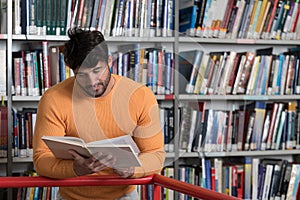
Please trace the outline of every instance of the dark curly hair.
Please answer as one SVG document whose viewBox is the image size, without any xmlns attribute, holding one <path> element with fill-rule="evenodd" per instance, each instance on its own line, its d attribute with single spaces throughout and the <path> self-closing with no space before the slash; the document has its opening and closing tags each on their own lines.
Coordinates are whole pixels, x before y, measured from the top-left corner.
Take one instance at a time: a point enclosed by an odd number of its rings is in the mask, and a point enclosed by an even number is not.
<svg viewBox="0 0 300 200">
<path fill-rule="evenodd" d="M 70 39 L 69 41 L 65 43 L 64 48 L 64 55 L 65 63 L 73 70 L 81 66 L 86 67 L 94 67 L 100 61 L 108 63 L 108 47 L 105 41 L 104 37 L 101 32 L 97 31 L 84 30 L 76 27 L 68 30 L 68 35 Z"/>
</svg>

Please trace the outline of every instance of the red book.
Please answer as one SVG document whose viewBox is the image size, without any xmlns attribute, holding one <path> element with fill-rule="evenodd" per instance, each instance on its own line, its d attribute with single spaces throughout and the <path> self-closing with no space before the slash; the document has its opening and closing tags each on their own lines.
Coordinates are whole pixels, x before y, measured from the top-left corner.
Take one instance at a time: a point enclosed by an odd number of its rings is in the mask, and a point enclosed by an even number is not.
<svg viewBox="0 0 300 200">
<path fill-rule="evenodd" d="M 237 197 L 238 180 L 237 167 L 237 166 L 235 165 L 231 167 L 232 171 L 232 188 L 231 195 Z"/>
<path fill-rule="evenodd" d="M 244 166 L 240 165 L 237 168 L 237 197 L 243 199 L 244 191 Z"/>
<path fill-rule="evenodd" d="M 216 185 L 215 172 L 215 168 L 213 167 L 211 167 L 211 184 L 212 188 L 210 188 L 214 191 L 216 191 Z"/>
<path fill-rule="evenodd" d="M 273 7 L 269 21 L 266 31 L 266 33 L 269 33 L 271 30 L 272 24 L 274 20 L 275 15 L 278 3 L 278 0 L 274 0 Z"/>
<path fill-rule="evenodd" d="M 80 0 L 80 3 L 78 17 L 78 25 L 77 23 L 78 27 L 81 27 L 82 23 L 81 25 L 82 21 L 82 19 L 84 11 L 84 0 Z"/>
<path fill-rule="evenodd" d="M 275 122 L 278 111 L 279 105 L 280 104 L 275 102 L 273 105 L 272 114 L 270 123 L 270 127 L 268 133 L 267 144 L 266 149 L 270 149 L 271 148 L 272 138 L 274 130 Z"/>
<path fill-rule="evenodd" d="M 1 117 L 1 126 L 0 139 L 1 143 L 0 144 L 1 149 L 0 153 L 0 157 L 7 157 L 7 152 L 8 142 L 7 137 L 8 139 L 8 110 L 4 103 L 4 99 L 2 97 L 2 104 L 0 109 Z"/>
<path fill-rule="evenodd" d="M 164 73 L 163 74 L 164 70 L 163 55 L 163 51 L 161 49 L 159 50 L 158 51 L 158 72 L 157 89 L 157 94 L 164 94 L 164 86 L 163 79 L 164 81 L 163 77 Z"/>
</svg>

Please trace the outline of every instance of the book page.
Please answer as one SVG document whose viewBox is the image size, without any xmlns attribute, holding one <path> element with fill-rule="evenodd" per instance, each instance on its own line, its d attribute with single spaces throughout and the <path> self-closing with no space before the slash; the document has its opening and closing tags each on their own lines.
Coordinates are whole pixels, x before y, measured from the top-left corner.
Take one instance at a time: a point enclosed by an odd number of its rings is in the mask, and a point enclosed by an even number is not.
<svg viewBox="0 0 300 200">
<path fill-rule="evenodd" d="M 43 137 L 43 139 L 46 144 L 52 152 L 56 158 L 65 159 L 73 159 L 72 155 L 67 151 L 73 149 L 74 150 L 78 153 L 84 157 L 88 157 L 92 156 L 92 154 L 85 146 L 75 142 L 71 140 L 71 142 L 67 140 L 52 140 L 50 135 L 50 139 Z"/>
<path fill-rule="evenodd" d="M 89 144 L 88 148 L 92 154 L 95 154 L 101 152 L 103 155 L 104 156 L 111 154 L 116 160 L 115 166 L 120 167 L 128 167 L 141 166 L 141 164 L 137 156 L 130 145 L 126 144 L 127 145 L 113 145 L 109 144 L 107 145 L 103 144 L 99 145 L 91 145 Z"/>
<path fill-rule="evenodd" d="M 74 144 L 82 146 L 85 146 L 85 142 L 80 138 L 67 136 L 44 136 L 41 138 L 45 141 L 46 140 L 56 141 L 60 142 L 58 141 L 65 143 Z"/>
<path fill-rule="evenodd" d="M 87 146 L 94 145 L 105 145 L 103 144 L 112 145 L 127 145 L 129 144 L 132 148 L 134 152 L 138 155 L 140 151 L 138 147 L 130 135 L 124 135 L 119 137 L 107 139 L 91 142 L 87 144 Z"/>
</svg>

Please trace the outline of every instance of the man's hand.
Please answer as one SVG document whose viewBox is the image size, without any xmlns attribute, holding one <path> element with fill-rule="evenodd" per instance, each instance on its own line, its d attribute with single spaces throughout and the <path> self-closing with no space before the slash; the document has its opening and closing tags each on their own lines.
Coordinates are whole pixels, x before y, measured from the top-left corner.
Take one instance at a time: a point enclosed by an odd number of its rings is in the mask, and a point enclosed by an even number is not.
<svg viewBox="0 0 300 200">
<path fill-rule="evenodd" d="M 114 168 L 113 167 L 116 161 L 112 156 L 112 155 L 103 156 L 102 153 L 99 153 L 89 158 L 82 157 L 82 156 L 75 151 L 73 150 L 69 150 L 69 152 L 72 156 L 74 160 L 73 167 L 73 169 L 78 176 L 91 174 L 94 173 L 98 172 L 108 167 Z"/>
<path fill-rule="evenodd" d="M 131 177 L 134 173 L 134 167 L 131 167 L 127 168 L 116 168 L 115 167 L 114 172 L 118 174 L 123 178 L 126 178 Z"/>
</svg>

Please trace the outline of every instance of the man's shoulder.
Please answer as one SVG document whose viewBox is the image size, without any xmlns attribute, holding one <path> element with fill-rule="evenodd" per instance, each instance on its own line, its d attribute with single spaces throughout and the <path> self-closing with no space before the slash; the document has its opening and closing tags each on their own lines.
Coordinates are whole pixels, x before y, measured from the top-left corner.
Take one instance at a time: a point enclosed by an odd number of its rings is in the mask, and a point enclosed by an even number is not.
<svg viewBox="0 0 300 200">
<path fill-rule="evenodd" d="M 52 96 L 52 95 L 56 96 L 65 95 L 70 93 L 71 94 L 73 89 L 75 78 L 73 77 L 71 77 L 51 87 L 45 92 L 43 96 Z"/>
<path fill-rule="evenodd" d="M 126 91 L 144 91 L 153 93 L 152 92 L 148 87 L 147 87 L 141 83 L 139 83 L 129 78 L 113 74 L 113 76 L 115 79 L 117 83 L 117 88 Z"/>
</svg>

